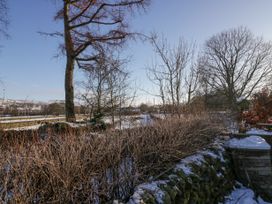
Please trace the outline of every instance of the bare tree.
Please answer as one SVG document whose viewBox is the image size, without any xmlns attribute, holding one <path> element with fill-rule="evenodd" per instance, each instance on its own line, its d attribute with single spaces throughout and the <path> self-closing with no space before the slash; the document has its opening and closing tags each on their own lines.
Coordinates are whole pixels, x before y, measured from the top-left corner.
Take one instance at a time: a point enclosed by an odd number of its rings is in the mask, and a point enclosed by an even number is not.
<svg viewBox="0 0 272 204">
<path fill-rule="evenodd" d="M 135 10 L 135 8 L 143 8 L 148 4 L 149 0 L 118 0 L 114 1 L 110 0 L 63 0 L 63 6 L 56 15 L 56 19 L 62 19 L 64 26 L 64 33 L 55 33 L 51 35 L 63 36 L 65 40 L 64 49 L 66 56 L 65 90 L 66 112 L 66 121 L 75 121 L 74 102 L 73 72 L 75 67 L 75 62 L 80 67 L 84 67 L 86 62 L 89 66 L 90 62 L 96 61 L 100 56 L 100 52 L 108 46 L 121 46 L 131 34 L 128 30 L 127 16 Z"/>
<path fill-rule="evenodd" d="M 231 109 L 235 109 L 238 99 L 242 97 L 246 99 L 252 94 L 252 92 L 264 83 L 272 73 L 271 58 L 272 57 L 271 53 L 272 49 L 270 42 L 266 42 L 261 38 L 255 37 L 245 26 L 233 29 L 227 30 L 213 36 L 206 42 L 204 52 L 204 57 L 202 57 L 202 66 L 200 67 L 200 71 L 204 77 L 206 82 L 215 90 L 223 92 L 228 99 L 228 104 Z"/>
<path fill-rule="evenodd" d="M 128 102 L 132 96 L 128 93 L 129 89 L 128 78 L 129 80 L 129 74 L 125 69 L 125 65 L 127 61 L 122 60 L 118 59 L 112 59 L 110 62 L 110 66 L 112 71 L 110 72 L 109 73 L 106 80 L 107 80 L 108 87 L 109 91 L 109 108 L 112 120 L 113 127 L 114 125 L 115 127 L 115 116 L 116 112 L 122 113 L 121 112 L 122 106 Z M 121 117 L 119 113 L 119 119 L 121 122 Z"/>
<path fill-rule="evenodd" d="M 159 93 L 157 94 L 152 93 L 152 95 L 153 95 L 160 98 L 162 102 L 163 107 L 165 107 L 166 103 L 165 92 L 165 75 L 163 71 L 162 67 L 157 64 L 153 62 L 153 64 L 148 66 L 147 69 L 148 71 L 147 75 L 150 80 L 151 81 L 152 81 L 154 85 L 156 85 L 159 89 Z M 149 94 L 151 94 L 150 92 Z"/>
<path fill-rule="evenodd" d="M 128 92 L 128 81 L 129 73 L 125 70 L 125 65 L 128 61 L 122 60 L 118 57 L 111 55 L 105 55 L 104 59 L 100 57 L 96 64 L 97 67 L 94 68 L 92 63 L 89 67 L 85 66 L 84 69 L 87 76 L 87 81 L 80 84 L 83 86 L 84 92 L 81 97 L 91 108 L 90 114 L 91 119 L 94 115 L 98 115 L 101 117 L 106 114 L 110 114 L 111 116 L 112 124 L 115 125 L 115 116 L 117 112 L 128 99 L 130 95 Z"/>
<path fill-rule="evenodd" d="M 91 118 L 95 115 L 102 115 L 106 107 L 108 92 L 109 87 L 108 89 L 107 81 L 108 75 L 112 72 L 111 67 L 108 66 L 106 59 L 100 58 L 98 59 L 96 64 L 93 64 L 89 66 L 85 65 L 84 70 L 86 75 L 87 81 L 82 82 L 83 87 L 85 92 L 85 94 L 81 94 L 81 96 L 87 103 L 91 109 L 90 114 L 90 118 Z"/>
<path fill-rule="evenodd" d="M 193 95 L 196 91 L 199 85 L 199 72 L 197 68 L 197 65 L 192 65 L 189 70 L 187 75 L 185 77 L 185 87 L 187 94 L 187 103 L 188 105 L 191 101 Z"/>
<path fill-rule="evenodd" d="M 163 104 L 170 104 L 172 107 L 172 113 L 176 113 L 180 116 L 180 106 L 182 102 L 182 95 L 185 75 L 184 71 L 191 66 L 191 60 L 193 53 L 193 47 L 188 43 L 184 40 L 180 39 L 176 46 L 171 47 L 167 41 L 164 37 L 160 38 L 153 34 L 150 39 L 155 51 L 157 54 L 160 60 L 154 64 L 149 69 L 149 77 L 159 88 L 159 96 L 161 97 Z"/>
</svg>

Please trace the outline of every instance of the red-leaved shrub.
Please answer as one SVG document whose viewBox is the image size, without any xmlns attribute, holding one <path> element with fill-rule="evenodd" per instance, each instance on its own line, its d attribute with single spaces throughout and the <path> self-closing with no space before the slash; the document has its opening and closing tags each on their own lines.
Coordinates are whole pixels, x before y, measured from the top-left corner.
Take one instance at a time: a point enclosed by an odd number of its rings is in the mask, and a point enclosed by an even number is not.
<svg viewBox="0 0 272 204">
<path fill-rule="evenodd" d="M 242 114 L 242 119 L 246 121 L 246 123 L 251 124 L 255 124 L 259 122 L 271 122 L 270 118 L 272 115 L 272 93 L 268 88 L 264 88 L 259 92 L 255 93 L 252 98 L 252 106 L 251 110 L 247 111 L 244 111 Z"/>
</svg>

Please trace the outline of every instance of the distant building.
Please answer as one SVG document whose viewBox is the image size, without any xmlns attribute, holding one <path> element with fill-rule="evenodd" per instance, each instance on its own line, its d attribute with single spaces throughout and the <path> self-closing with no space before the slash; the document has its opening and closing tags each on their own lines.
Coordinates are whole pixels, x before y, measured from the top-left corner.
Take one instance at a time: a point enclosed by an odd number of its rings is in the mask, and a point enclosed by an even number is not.
<svg viewBox="0 0 272 204">
<path fill-rule="evenodd" d="M 65 104 L 65 100 L 51 100 L 47 103 L 50 104 L 56 103 L 59 104 Z"/>
<path fill-rule="evenodd" d="M 23 115 L 28 115 L 43 114 L 44 108 L 50 103 L 41 102 L 37 101 L 25 100 L 21 100 L 3 99 L 1 97 L 0 102 L 0 114 Z M 64 102 L 60 100 L 58 101 L 56 100 L 55 102 L 63 103 Z"/>
</svg>

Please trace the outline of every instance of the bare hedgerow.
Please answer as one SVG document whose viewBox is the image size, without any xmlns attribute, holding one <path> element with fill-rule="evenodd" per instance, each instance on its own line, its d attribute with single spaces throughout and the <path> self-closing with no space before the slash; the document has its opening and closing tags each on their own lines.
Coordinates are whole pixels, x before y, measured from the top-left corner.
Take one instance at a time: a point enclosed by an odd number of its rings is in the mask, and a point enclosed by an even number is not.
<svg viewBox="0 0 272 204">
<path fill-rule="evenodd" d="M 175 162 L 209 144 L 213 138 L 220 130 L 207 116 L 191 116 L 180 119 L 167 119 L 156 123 L 148 127 L 142 127 L 123 131 L 107 132 L 100 134 L 74 134 L 52 135 L 47 139 L 24 144 L 19 144 L 2 151 L 0 155 L 0 194 L 1 202 L 22 203 L 42 203 L 46 202 L 59 203 L 104 203 L 115 199 L 126 200 L 132 192 L 135 186 L 139 183 L 155 177 L 166 171 L 173 166 Z"/>
</svg>

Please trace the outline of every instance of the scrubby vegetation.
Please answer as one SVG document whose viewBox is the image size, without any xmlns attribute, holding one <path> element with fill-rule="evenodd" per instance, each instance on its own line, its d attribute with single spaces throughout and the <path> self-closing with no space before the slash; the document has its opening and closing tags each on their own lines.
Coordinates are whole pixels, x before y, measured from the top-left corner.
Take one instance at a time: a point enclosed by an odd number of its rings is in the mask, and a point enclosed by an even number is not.
<svg viewBox="0 0 272 204">
<path fill-rule="evenodd" d="M 259 122 L 272 122 L 270 118 L 272 115 L 272 91 L 267 88 L 265 88 L 260 91 L 255 93 L 252 98 L 251 103 L 252 104 L 251 107 L 249 111 L 243 112 L 242 117 L 242 119 L 246 121 L 246 123 L 251 124 L 255 124 Z"/>
<path fill-rule="evenodd" d="M 212 119 L 207 116 L 190 116 L 180 119 L 167 119 L 147 127 L 136 128 L 123 131 L 107 131 L 100 134 L 93 134 L 86 132 L 83 134 L 68 133 L 64 134 L 56 134 L 52 132 L 46 139 L 39 139 L 35 141 L 15 143 L 14 144 L 1 149 L 0 164 L 1 171 L 0 182 L 0 194 L 1 202 L 22 203 L 42 203 L 46 202 L 59 203 L 94 203 L 99 200 L 102 203 L 116 199 L 127 200 L 132 193 L 135 186 L 140 183 L 156 177 L 170 169 L 182 158 L 193 153 L 201 148 L 206 146 L 212 141 L 214 137 L 220 130 L 217 124 L 213 123 Z"/>
</svg>

